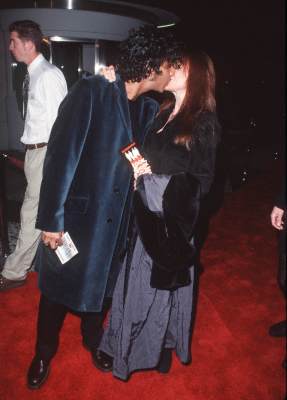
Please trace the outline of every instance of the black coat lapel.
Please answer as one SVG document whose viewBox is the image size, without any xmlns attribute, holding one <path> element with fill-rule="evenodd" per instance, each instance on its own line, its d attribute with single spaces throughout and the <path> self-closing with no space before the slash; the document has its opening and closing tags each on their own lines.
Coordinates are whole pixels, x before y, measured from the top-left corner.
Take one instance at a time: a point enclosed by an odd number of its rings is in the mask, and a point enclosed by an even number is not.
<svg viewBox="0 0 287 400">
<path fill-rule="evenodd" d="M 120 115 L 126 128 L 128 137 L 129 137 L 131 143 L 133 140 L 133 136 L 131 124 L 129 105 L 125 87 L 124 83 L 117 75 L 117 81 L 116 79 L 115 86 L 116 90 L 115 91 L 116 99 Z"/>
</svg>

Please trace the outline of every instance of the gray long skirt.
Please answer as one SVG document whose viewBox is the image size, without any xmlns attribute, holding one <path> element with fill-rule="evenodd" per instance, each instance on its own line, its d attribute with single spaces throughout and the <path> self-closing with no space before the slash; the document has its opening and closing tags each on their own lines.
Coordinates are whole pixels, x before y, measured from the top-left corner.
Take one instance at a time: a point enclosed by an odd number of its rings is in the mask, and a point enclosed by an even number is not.
<svg viewBox="0 0 287 400">
<path fill-rule="evenodd" d="M 151 260 L 145 250 L 138 236 L 130 267 L 125 263 L 119 275 L 113 297 L 111 312 L 109 316 L 108 324 L 106 328 L 99 348 L 114 358 L 113 367 L 113 374 L 120 379 L 127 380 L 130 374 L 136 370 L 155 368 L 159 361 L 162 348 L 174 348 L 181 362 L 186 363 L 190 358 L 190 333 L 193 297 L 194 267 L 190 268 L 191 280 L 190 285 L 171 291 L 150 288 Z"/>
<path fill-rule="evenodd" d="M 138 235 L 133 251 L 127 254 L 116 284 L 113 296 L 112 306 L 107 325 L 99 348 L 114 358 L 113 367 L 113 374 L 120 379 L 127 380 L 132 371 L 155 368 L 159 361 L 161 353 L 164 348 L 174 349 L 181 362 L 186 363 L 190 360 L 190 334 L 193 300 L 194 276 L 194 267 L 190 267 L 191 282 L 188 286 L 182 287 L 174 291 L 162 290 L 151 288 L 150 283 L 152 260 L 146 252 Z M 150 210 L 154 212 L 162 213 L 162 196 L 171 176 L 150 174 L 143 176 L 138 185 L 137 189 Z"/>
</svg>

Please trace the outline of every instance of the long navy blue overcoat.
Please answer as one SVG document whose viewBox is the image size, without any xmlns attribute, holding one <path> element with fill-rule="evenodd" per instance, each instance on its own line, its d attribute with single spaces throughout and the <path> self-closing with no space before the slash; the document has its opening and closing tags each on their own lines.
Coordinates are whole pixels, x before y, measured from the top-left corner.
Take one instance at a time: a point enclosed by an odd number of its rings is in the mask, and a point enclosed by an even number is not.
<svg viewBox="0 0 287 400">
<path fill-rule="evenodd" d="M 71 90 L 60 106 L 59 114 L 53 126 L 45 160 L 36 228 L 51 232 L 68 231 L 80 253 L 62 266 L 54 251 L 40 243 L 36 259 L 36 269 L 39 273 L 39 287 L 42 293 L 51 300 L 67 306 L 76 311 L 93 312 L 101 310 L 111 267 L 117 263 L 117 258 L 124 247 L 131 203 L 131 184 L 132 170 L 120 150 L 134 140 L 141 141 L 155 116 L 158 107 L 155 101 L 147 97 L 141 96 L 130 107 L 126 94 L 124 82 L 118 77 L 114 83 L 110 83 L 100 76 L 81 79 Z"/>
</svg>

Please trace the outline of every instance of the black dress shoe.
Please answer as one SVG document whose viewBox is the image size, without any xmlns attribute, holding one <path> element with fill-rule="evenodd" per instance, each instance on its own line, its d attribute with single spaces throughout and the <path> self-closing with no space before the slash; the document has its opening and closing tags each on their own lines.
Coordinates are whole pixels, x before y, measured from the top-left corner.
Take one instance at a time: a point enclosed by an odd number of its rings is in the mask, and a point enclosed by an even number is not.
<svg viewBox="0 0 287 400">
<path fill-rule="evenodd" d="M 286 335 L 286 326 L 287 328 L 286 319 L 275 324 L 270 327 L 269 332 L 270 336 L 275 337 L 285 337 Z"/>
<path fill-rule="evenodd" d="M 100 350 L 96 349 L 97 350 L 91 350 L 91 352 L 93 363 L 96 367 L 97 368 L 103 372 L 111 372 L 113 368 L 113 358 L 104 352 Z"/>
<path fill-rule="evenodd" d="M 49 374 L 50 368 L 48 363 L 41 359 L 36 356 L 35 356 L 29 368 L 27 376 L 27 384 L 29 389 L 37 389 L 41 387 L 46 380 Z"/>
<path fill-rule="evenodd" d="M 164 374 L 169 372 L 171 367 L 172 361 L 172 349 L 163 349 L 161 355 L 159 362 L 156 368 L 157 371 Z"/>
</svg>

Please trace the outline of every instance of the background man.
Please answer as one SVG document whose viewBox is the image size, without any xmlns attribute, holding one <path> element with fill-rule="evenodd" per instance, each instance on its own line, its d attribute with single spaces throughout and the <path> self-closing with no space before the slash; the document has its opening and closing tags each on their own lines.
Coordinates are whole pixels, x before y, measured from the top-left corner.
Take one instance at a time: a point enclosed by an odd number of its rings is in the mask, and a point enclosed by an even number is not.
<svg viewBox="0 0 287 400">
<path fill-rule="evenodd" d="M 274 228 L 278 230 L 278 256 L 279 260 L 278 265 L 278 280 L 279 286 L 283 293 L 286 299 L 286 228 L 285 224 L 286 216 L 286 184 L 284 179 L 281 192 L 279 194 L 275 202 L 275 204 L 271 212 L 271 223 Z M 269 334 L 274 337 L 286 337 L 286 319 L 278 322 L 271 326 L 269 330 Z M 283 365 L 286 369 L 286 357 L 283 362 Z"/>
<path fill-rule="evenodd" d="M 59 105 L 67 93 L 66 81 L 61 71 L 55 66 L 49 63 L 40 52 L 43 35 L 38 24 L 28 20 L 13 22 L 9 27 L 10 33 L 10 50 L 15 59 L 26 64 L 29 69 L 24 81 L 23 94 L 23 116 L 25 120 L 24 131 L 20 141 L 25 145 L 26 151 L 24 168 L 27 184 L 24 200 L 21 210 L 21 223 L 19 235 L 15 250 L 7 259 L 0 277 L 0 292 L 24 285 L 26 281 L 27 272 L 31 267 L 40 238 L 40 230 L 35 228 L 42 174 L 43 163 L 52 126 L 56 118 Z"/>
</svg>

